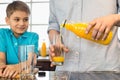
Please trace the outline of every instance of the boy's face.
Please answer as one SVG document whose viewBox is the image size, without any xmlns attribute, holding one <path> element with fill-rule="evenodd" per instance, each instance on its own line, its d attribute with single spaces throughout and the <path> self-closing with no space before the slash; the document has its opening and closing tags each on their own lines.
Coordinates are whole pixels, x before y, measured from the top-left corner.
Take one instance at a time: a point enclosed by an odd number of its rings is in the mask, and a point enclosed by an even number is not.
<svg viewBox="0 0 120 80">
<path fill-rule="evenodd" d="M 28 28 L 29 20 L 29 14 L 25 13 L 27 12 L 21 11 L 17 11 L 13 12 L 13 13 L 10 17 L 6 17 L 6 22 L 9 26 L 10 24 L 10 27 L 12 30 L 15 36 L 18 37 L 24 33 Z"/>
</svg>

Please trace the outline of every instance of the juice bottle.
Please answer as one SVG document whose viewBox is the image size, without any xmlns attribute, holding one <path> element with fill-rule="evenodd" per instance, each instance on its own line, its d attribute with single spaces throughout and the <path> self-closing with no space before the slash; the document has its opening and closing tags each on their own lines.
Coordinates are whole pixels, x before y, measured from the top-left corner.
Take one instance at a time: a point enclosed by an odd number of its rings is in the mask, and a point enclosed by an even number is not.
<svg viewBox="0 0 120 80">
<path fill-rule="evenodd" d="M 110 31 L 106 39 L 104 40 L 102 40 L 102 38 L 103 34 L 99 40 L 93 40 L 92 37 L 92 30 L 87 34 L 85 33 L 86 27 L 87 29 L 88 24 L 84 23 L 76 23 L 70 24 L 72 23 L 67 23 L 67 25 L 66 23 L 64 27 L 68 30 L 72 32 L 78 36 L 85 39 L 90 40 L 94 42 L 96 42 L 100 44 L 107 45 L 111 42 L 113 35 L 112 31 Z"/>
<path fill-rule="evenodd" d="M 46 44 L 43 40 L 40 52 L 40 54 L 42 57 L 46 57 Z"/>
</svg>

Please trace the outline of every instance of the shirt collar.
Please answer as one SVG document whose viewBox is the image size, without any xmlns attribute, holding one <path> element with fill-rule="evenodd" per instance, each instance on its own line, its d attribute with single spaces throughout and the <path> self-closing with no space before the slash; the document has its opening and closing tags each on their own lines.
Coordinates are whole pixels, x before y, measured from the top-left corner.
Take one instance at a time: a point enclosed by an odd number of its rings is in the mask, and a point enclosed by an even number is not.
<svg viewBox="0 0 120 80">
<path fill-rule="evenodd" d="M 25 31 L 20 37 L 19 35 L 19 39 L 21 36 L 21 38 L 25 38 L 29 36 L 27 33 L 29 32 Z M 10 30 L 10 34 L 15 37 L 11 29 Z"/>
</svg>

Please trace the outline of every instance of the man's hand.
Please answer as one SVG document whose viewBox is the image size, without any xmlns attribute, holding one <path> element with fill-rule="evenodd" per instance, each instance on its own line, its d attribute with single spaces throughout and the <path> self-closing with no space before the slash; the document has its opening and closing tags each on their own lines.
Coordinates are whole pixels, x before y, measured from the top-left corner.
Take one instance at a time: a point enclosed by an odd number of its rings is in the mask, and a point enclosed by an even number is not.
<svg viewBox="0 0 120 80">
<path fill-rule="evenodd" d="M 52 62 L 52 59 L 55 55 L 55 51 L 53 43 L 56 43 L 53 41 L 57 41 L 53 39 L 55 39 L 55 35 L 60 35 L 60 33 L 55 30 L 50 30 L 49 33 L 49 39 L 51 44 L 49 48 L 50 61 Z M 66 48 L 64 44 L 61 44 L 61 47 L 66 54 L 69 50 L 67 47 Z M 55 65 L 51 64 L 51 68 L 52 67 Z"/>
<path fill-rule="evenodd" d="M 55 50 L 54 45 L 51 44 L 49 48 L 50 61 L 52 62 L 52 59 L 55 55 Z M 66 46 L 65 48 L 65 45 L 61 44 L 61 47 L 66 54 L 69 50 Z M 51 64 L 51 68 L 52 67 L 55 65 Z"/>
<path fill-rule="evenodd" d="M 102 17 L 98 18 L 97 18 L 90 22 L 86 30 L 86 33 L 89 33 L 91 29 L 93 29 L 92 34 L 92 38 L 96 40 L 99 40 L 101 36 L 102 35 L 103 35 L 102 40 L 105 40 L 107 37 L 110 31 L 113 27 L 115 24 L 116 26 L 117 19 L 115 15 L 109 15 L 107 16 Z"/>
</svg>

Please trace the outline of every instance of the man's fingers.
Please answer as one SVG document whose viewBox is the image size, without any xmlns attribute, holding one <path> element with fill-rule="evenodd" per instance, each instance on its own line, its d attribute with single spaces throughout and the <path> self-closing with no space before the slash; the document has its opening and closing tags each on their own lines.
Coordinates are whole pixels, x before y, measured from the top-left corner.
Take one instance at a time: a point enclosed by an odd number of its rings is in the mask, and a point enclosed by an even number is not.
<svg viewBox="0 0 120 80">
<path fill-rule="evenodd" d="M 98 32 L 98 30 L 94 29 L 92 33 L 92 39 L 96 39 L 95 38 Z"/>
<path fill-rule="evenodd" d="M 103 40 L 105 40 L 107 38 L 108 34 L 106 33 L 105 33 L 102 39 Z"/>
<path fill-rule="evenodd" d="M 63 46 L 63 49 L 66 54 L 67 52 L 68 54 L 69 50 L 67 47 Z"/>
<path fill-rule="evenodd" d="M 96 37 L 98 33 L 101 26 L 101 23 L 97 23 L 94 27 L 92 33 L 92 38 L 95 39 L 96 39 Z"/>
<path fill-rule="evenodd" d="M 110 31 L 110 28 L 106 28 L 105 32 L 103 36 L 102 40 L 105 40 L 107 37 Z"/>
<path fill-rule="evenodd" d="M 49 48 L 51 52 L 52 51 L 53 53 L 54 49 L 54 46 L 52 45 L 51 44 Z"/>
<path fill-rule="evenodd" d="M 94 21 L 89 23 L 87 28 L 86 29 L 86 33 L 87 35 L 94 26 L 95 26 L 95 22 Z"/>
<path fill-rule="evenodd" d="M 98 32 L 96 37 L 95 40 L 101 39 L 100 38 L 102 34 L 102 32 Z"/>
<path fill-rule="evenodd" d="M 101 38 L 101 36 L 105 33 L 106 25 L 102 24 L 100 27 L 100 28 L 96 36 L 96 39 L 94 40 L 97 40 Z"/>
<path fill-rule="evenodd" d="M 89 33 L 91 28 L 92 28 L 92 25 L 88 25 L 88 27 L 86 29 L 86 34 L 88 34 Z"/>
</svg>

